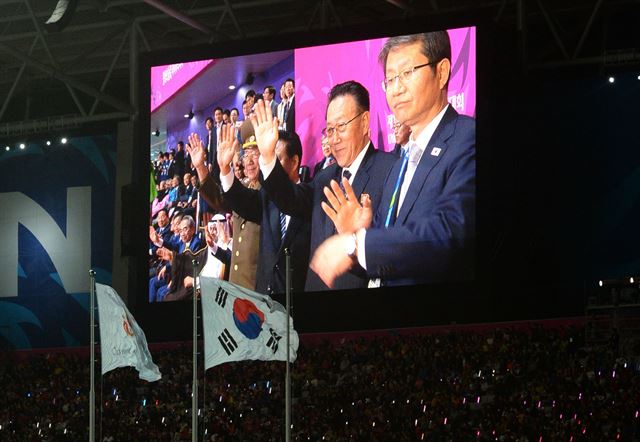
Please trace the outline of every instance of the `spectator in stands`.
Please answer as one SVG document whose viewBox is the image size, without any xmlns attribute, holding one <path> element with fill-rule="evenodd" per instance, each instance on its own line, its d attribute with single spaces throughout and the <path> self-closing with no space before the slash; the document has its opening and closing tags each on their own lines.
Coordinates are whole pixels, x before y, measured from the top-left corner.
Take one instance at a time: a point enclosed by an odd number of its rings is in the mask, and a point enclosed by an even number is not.
<svg viewBox="0 0 640 442">
<path fill-rule="evenodd" d="M 335 159 L 331 153 L 331 150 L 328 138 L 324 134 L 321 137 L 321 145 L 323 157 L 314 167 L 314 172 L 313 177 L 314 177 L 323 170 L 335 163 Z"/>
<path fill-rule="evenodd" d="M 284 130 L 285 118 L 285 110 L 288 101 L 286 92 L 285 83 L 282 83 L 280 90 L 280 102 L 277 108 L 277 116 L 279 123 L 279 130 Z"/>
<path fill-rule="evenodd" d="M 240 123 L 239 118 L 239 112 L 237 108 L 232 108 L 230 111 L 230 121 L 234 126 L 238 127 L 240 126 L 239 123 Z"/>
<path fill-rule="evenodd" d="M 295 132 L 295 83 L 292 78 L 288 78 L 284 83 L 284 87 L 287 100 L 283 113 L 284 129 L 289 132 Z"/>
<path fill-rule="evenodd" d="M 271 107 L 272 113 L 273 115 L 277 115 L 278 104 L 275 99 L 276 90 L 273 86 L 269 85 L 264 88 L 263 94 L 263 98 L 266 104 Z"/>
<path fill-rule="evenodd" d="M 407 152 L 408 144 L 410 138 L 411 132 L 411 128 L 401 122 L 397 121 L 394 116 L 394 122 L 393 127 L 394 131 L 395 143 L 393 153 L 399 157 L 400 157 Z"/>
<path fill-rule="evenodd" d="M 185 172 L 185 150 L 183 141 L 178 141 L 176 151 L 174 156 L 175 166 L 175 174 L 181 179 Z"/>
</svg>

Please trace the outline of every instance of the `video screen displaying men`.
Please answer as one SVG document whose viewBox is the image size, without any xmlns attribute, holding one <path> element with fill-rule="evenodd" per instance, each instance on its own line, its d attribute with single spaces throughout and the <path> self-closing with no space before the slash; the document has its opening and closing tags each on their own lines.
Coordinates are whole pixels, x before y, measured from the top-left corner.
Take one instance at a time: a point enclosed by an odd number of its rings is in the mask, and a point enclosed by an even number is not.
<svg viewBox="0 0 640 442">
<path fill-rule="evenodd" d="M 155 154 L 152 175 L 154 192 L 150 207 L 150 302 L 189 298 L 194 282 L 180 274 L 183 256 L 198 256 L 199 268 L 215 269 L 212 274 L 282 301 L 286 285 L 285 255 L 290 255 L 293 293 L 472 280 L 474 276 L 475 222 L 475 27 L 300 49 L 274 55 L 273 70 L 266 69 L 251 86 L 232 93 L 221 86 L 201 113 L 204 123 L 174 119 L 175 125 L 166 129 L 175 145 Z M 193 220 L 193 237 L 180 230 L 183 224 L 190 226 Z M 206 67 L 203 78 L 216 70 L 217 62 Z M 323 52 L 336 54 L 322 63 Z M 243 63 L 250 64 L 253 56 L 244 56 Z"/>
</svg>

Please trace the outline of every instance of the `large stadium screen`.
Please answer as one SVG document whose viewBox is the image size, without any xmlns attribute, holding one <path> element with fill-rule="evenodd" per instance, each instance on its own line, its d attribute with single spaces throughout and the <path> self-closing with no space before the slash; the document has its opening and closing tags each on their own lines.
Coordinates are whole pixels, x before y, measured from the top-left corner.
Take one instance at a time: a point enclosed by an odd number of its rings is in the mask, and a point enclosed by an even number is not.
<svg viewBox="0 0 640 442">
<path fill-rule="evenodd" d="M 475 199 L 476 27 L 421 33 L 229 57 L 207 59 L 150 67 L 150 111 L 149 304 L 192 298 L 195 261 L 196 274 L 217 277 L 281 300 L 285 287 L 287 252 L 290 257 L 293 293 L 467 281 L 473 280 L 475 268 Z"/>
</svg>

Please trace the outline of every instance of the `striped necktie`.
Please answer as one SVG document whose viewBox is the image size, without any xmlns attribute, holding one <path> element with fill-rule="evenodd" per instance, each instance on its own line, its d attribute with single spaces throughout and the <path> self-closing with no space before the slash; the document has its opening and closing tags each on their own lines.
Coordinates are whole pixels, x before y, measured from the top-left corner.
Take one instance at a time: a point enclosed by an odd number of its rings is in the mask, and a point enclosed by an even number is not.
<svg viewBox="0 0 640 442">
<path fill-rule="evenodd" d="M 283 240 L 286 234 L 287 226 L 286 219 L 286 215 L 282 212 L 281 211 L 279 215 L 280 219 L 280 224 L 281 236 L 281 240 Z"/>
<path fill-rule="evenodd" d="M 387 215 L 385 221 L 385 228 L 392 226 L 395 222 L 396 218 L 400 191 L 406 172 L 413 145 L 413 143 L 410 143 L 406 150 L 403 151 L 402 156 L 402 160 L 400 170 L 395 185 L 393 193 L 391 198 Z"/>
</svg>

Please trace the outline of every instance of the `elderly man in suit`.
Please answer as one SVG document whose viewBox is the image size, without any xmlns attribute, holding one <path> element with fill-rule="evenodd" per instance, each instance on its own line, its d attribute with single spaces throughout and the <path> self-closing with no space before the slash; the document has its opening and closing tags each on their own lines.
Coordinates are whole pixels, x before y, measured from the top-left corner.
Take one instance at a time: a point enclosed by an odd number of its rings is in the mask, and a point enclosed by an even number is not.
<svg viewBox="0 0 640 442">
<path fill-rule="evenodd" d="M 232 127 L 224 127 L 218 153 L 218 161 L 221 172 L 220 179 L 225 203 L 236 213 L 245 219 L 260 225 L 260 241 L 256 285 L 256 291 L 270 295 L 278 301 L 284 301 L 283 295 L 286 287 L 286 264 L 285 249 L 289 249 L 292 265 L 292 287 L 295 292 L 303 292 L 308 267 L 310 232 L 310 223 L 302 217 L 290 216 L 280 211 L 270 199 L 265 189 L 256 190 L 245 187 L 234 175 L 230 164 L 234 154 L 237 141 Z M 301 183 L 298 171 L 302 155 L 302 146 L 297 134 L 279 130 L 275 153 L 282 168 L 291 182 L 295 184 Z"/>
<path fill-rule="evenodd" d="M 410 127 L 412 133 L 407 154 L 397 160 L 385 183 L 382 199 L 377 212 L 358 204 L 348 183 L 344 183 L 347 193 L 346 198 L 333 182 L 330 198 L 332 207 L 326 206 L 326 212 L 344 233 L 331 238 L 318 248 L 311 266 L 329 286 L 335 284 L 337 277 L 353 268 L 364 269 L 375 284 L 404 285 L 473 278 L 474 272 L 475 212 L 475 120 L 458 114 L 447 102 L 447 88 L 451 67 L 451 52 L 448 34 L 443 31 L 390 38 L 382 48 L 379 58 L 386 74 L 383 83 L 388 103 L 397 120 Z"/>
<path fill-rule="evenodd" d="M 252 119 L 261 154 L 260 167 L 264 178 L 263 185 L 269 198 L 283 212 L 291 216 L 311 220 L 311 254 L 326 239 L 336 233 L 331 219 L 326 216 L 321 205 L 326 199 L 322 189 L 332 180 L 342 177 L 353 186 L 354 191 L 359 199 L 362 194 L 366 195 L 372 207 L 377 207 L 382 195 L 382 184 L 395 160 L 393 155 L 376 150 L 369 139 L 369 93 L 361 84 L 354 81 L 349 81 L 334 86 L 329 93 L 326 116 L 327 126 L 325 130 L 336 163 L 323 170 L 309 183 L 293 184 L 276 156 L 276 146 L 278 138 L 278 122 L 273 117 L 269 108 L 259 101 Z M 348 273 L 341 276 L 336 282 L 335 287 L 346 289 L 365 287 L 367 280 L 364 274 Z M 321 291 L 329 288 L 318 276 L 315 272 L 308 272 L 305 287 L 306 291 Z"/>
</svg>

